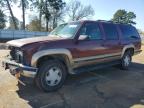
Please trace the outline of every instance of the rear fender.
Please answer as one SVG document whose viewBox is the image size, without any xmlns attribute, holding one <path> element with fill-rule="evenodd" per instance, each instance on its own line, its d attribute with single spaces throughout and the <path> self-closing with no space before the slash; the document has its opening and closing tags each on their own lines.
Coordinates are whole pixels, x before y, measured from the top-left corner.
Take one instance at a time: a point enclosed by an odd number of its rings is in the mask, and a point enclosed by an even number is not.
<svg viewBox="0 0 144 108">
<path fill-rule="evenodd" d="M 135 46 L 132 44 L 128 44 L 130 45 L 125 45 L 123 48 L 121 56 L 122 58 L 124 54 L 127 49 L 131 48 L 135 49 Z"/>
</svg>

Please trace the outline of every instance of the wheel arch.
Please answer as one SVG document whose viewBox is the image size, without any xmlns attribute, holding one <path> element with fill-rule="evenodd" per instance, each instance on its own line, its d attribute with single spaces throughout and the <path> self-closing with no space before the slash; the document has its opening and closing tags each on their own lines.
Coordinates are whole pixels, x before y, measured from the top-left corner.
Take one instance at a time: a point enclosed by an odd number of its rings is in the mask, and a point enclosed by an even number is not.
<svg viewBox="0 0 144 108">
<path fill-rule="evenodd" d="M 65 64 L 67 69 L 69 73 L 73 74 L 72 68 L 73 64 L 71 52 L 67 49 L 47 49 L 49 50 L 45 50 L 39 51 L 32 56 L 31 65 L 34 67 L 38 67 L 39 63 L 44 60 L 47 59 L 47 60 L 52 59 L 57 59 L 61 61 Z"/>
<path fill-rule="evenodd" d="M 124 53 L 129 50 L 131 51 L 132 55 L 134 54 L 135 46 L 132 44 L 124 46 L 124 47 L 122 51 L 121 57 L 123 57 Z"/>
</svg>

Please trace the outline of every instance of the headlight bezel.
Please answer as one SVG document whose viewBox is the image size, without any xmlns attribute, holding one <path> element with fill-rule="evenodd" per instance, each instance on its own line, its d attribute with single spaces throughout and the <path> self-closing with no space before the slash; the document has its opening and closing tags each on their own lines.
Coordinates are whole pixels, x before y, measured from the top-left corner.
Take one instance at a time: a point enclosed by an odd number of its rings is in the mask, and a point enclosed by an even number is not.
<svg viewBox="0 0 144 108">
<path fill-rule="evenodd" d="M 23 51 L 20 50 L 16 50 L 15 57 L 17 62 L 19 63 L 23 63 Z"/>
</svg>

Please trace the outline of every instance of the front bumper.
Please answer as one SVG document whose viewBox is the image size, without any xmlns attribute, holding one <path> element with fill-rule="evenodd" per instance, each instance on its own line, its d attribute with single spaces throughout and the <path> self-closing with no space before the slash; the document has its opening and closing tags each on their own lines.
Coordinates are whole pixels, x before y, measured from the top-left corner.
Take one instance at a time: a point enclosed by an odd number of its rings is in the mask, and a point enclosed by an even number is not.
<svg viewBox="0 0 144 108">
<path fill-rule="evenodd" d="M 5 67 L 5 69 L 10 69 L 10 73 L 14 75 L 14 74 L 19 73 L 24 76 L 29 77 L 30 77 L 34 78 L 37 73 L 37 70 L 39 69 L 32 67 L 26 66 L 15 62 L 15 61 L 10 60 L 6 60 L 2 62 L 3 67 Z"/>
<path fill-rule="evenodd" d="M 134 53 L 134 55 L 140 54 L 142 51 L 143 50 L 136 50 Z"/>
</svg>

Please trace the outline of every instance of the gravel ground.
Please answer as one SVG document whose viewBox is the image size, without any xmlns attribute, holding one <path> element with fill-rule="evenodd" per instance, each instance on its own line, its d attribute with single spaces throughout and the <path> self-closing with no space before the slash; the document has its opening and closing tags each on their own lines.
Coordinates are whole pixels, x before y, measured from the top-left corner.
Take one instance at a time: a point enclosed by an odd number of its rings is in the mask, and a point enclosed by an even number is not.
<svg viewBox="0 0 144 108">
<path fill-rule="evenodd" d="M 6 47 L 4 43 L 0 43 L 0 49 L 5 49 Z"/>
<path fill-rule="evenodd" d="M 16 79 L 6 70 L 6 72 L 0 65 L 0 108 L 32 108 L 30 107 L 37 108 L 144 108 L 144 51 L 138 55 L 133 57 L 133 63 L 131 67 L 128 71 L 121 70 L 115 67 L 111 67 L 103 69 L 93 71 L 93 72 L 86 73 L 75 76 L 69 76 L 66 82 L 63 87 L 59 90 L 55 92 L 47 93 L 42 92 L 38 88 L 34 86 L 32 80 L 30 79 L 23 79 L 26 84 L 26 86 L 20 85 Z M 6 56 L 9 51 L 4 50 L 0 50 L 0 60 L 1 60 Z M 142 49 L 144 50 L 144 46 Z"/>
</svg>

